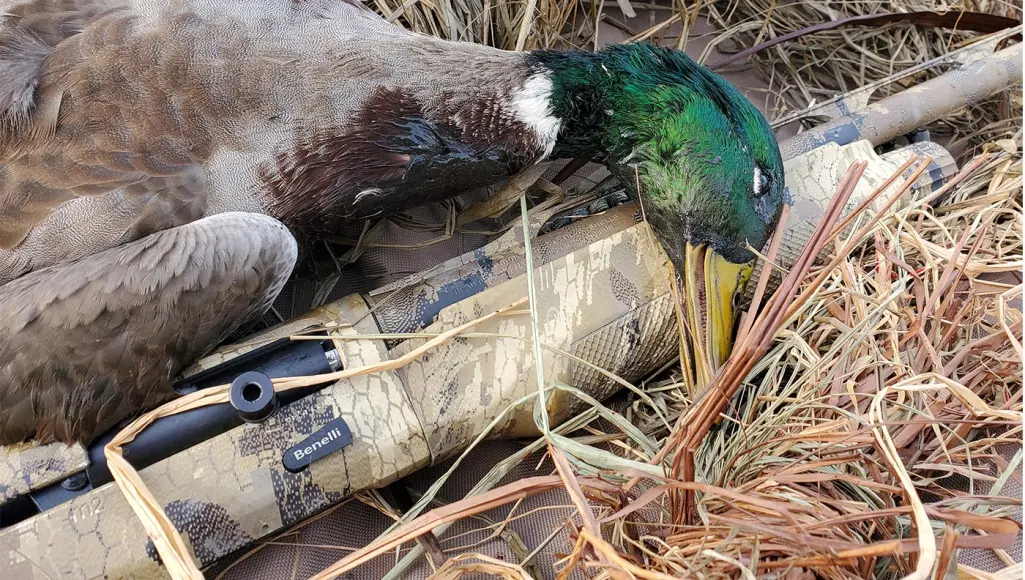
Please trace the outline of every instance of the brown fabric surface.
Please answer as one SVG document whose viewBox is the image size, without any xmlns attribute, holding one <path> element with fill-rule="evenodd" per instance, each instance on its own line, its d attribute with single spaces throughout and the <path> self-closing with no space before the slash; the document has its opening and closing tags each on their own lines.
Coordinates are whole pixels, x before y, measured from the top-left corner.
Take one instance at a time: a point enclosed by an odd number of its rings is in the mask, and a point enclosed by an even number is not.
<svg viewBox="0 0 1025 580">
<path fill-rule="evenodd" d="M 967 549 L 959 551 L 958 562 L 989 572 L 1001 570 L 1007 566 L 994 551 L 985 549 Z M 986 481 L 975 481 L 973 491 L 968 478 L 961 476 L 952 476 L 944 482 L 946 487 L 957 492 L 970 493 L 977 495 L 989 495 L 994 485 Z M 1009 477 L 1005 486 L 1000 490 L 998 495 L 1022 500 L 1022 467 L 1020 463 L 1015 473 Z M 1007 554 L 1016 564 L 1022 561 L 1023 539 L 1020 532 L 1016 541 Z M 996 478 L 1000 477 L 1004 472 L 992 461 L 982 461 L 981 471 Z M 1008 463 L 1020 447 L 1011 445 L 1003 445 L 996 450 Z M 1023 512 L 1021 506 L 1015 509 L 1013 517 L 1016 522 L 1022 523 Z"/>
<path fill-rule="evenodd" d="M 528 571 L 540 578 L 553 578 L 558 553 L 568 550 L 568 529 L 564 524 L 573 513 L 569 497 L 562 491 L 553 491 L 528 498 L 518 505 L 504 506 L 456 523 L 438 540 L 449 556 L 467 552 L 475 552 L 510 562 L 520 561 L 548 538 L 553 531 L 561 527 L 561 531 L 532 561 Z M 339 507 L 278 537 L 223 574 L 225 580 L 259 579 L 276 580 L 308 578 L 346 554 L 347 550 L 332 547 L 358 547 L 369 543 L 390 525 L 389 518 L 373 507 L 351 500 Z M 518 450 L 520 446 L 516 441 L 489 441 L 471 453 L 438 495 L 439 501 L 450 502 L 461 499 L 492 466 Z M 344 576 L 355 579 L 381 578 L 414 544 L 407 544 L 398 555 L 382 556 Z M 425 490 L 449 468 L 451 461 L 421 471 L 406 479 L 405 484 L 417 493 Z M 536 459 L 521 464 L 501 481 L 499 486 L 526 477 L 552 473 L 552 464 L 546 460 L 536 472 Z M 433 571 L 426 559 L 422 558 L 406 573 L 405 578 L 427 579 Z M 496 537 L 493 525 L 506 519 L 515 508 L 515 515 L 530 514 L 511 521 Z M 223 566 L 207 574 L 213 579 L 223 570 Z M 575 574 L 571 578 L 578 579 L 584 576 Z"/>
</svg>

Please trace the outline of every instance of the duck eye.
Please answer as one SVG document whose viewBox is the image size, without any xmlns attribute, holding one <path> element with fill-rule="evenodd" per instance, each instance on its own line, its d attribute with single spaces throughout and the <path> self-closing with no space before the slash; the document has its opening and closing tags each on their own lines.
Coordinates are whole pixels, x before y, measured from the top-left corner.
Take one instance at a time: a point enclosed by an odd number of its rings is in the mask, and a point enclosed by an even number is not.
<svg viewBox="0 0 1025 580">
<path fill-rule="evenodd" d="M 754 176 L 753 191 L 755 197 L 761 197 L 769 192 L 769 178 L 768 174 L 764 172 L 756 165 L 753 172 Z"/>
</svg>

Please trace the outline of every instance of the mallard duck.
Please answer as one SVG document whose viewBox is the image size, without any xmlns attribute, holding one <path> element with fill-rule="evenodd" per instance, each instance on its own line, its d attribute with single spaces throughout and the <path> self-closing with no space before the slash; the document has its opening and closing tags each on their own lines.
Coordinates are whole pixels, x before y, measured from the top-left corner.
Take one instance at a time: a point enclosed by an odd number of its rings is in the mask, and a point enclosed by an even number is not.
<svg viewBox="0 0 1025 580">
<path fill-rule="evenodd" d="M 703 280 L 713 343 L 729 332 L 730 300 L 743 281 L 743 271 L 778 222 L 784 193 L 782 162 L 773 133 L 763 116 L 736 88 L 679 52 L 642 43 L 612 46 L 596 52 L 545 50 L 514 52 L 433 38 L 392 25 L 355 0 L 15 0 L 0 15 L 0 442 L 88 442 L 127 416 L 174 397 L 171 378 L 245 322 L 267 309 L 294 268 L 300 248 L 343 223 L 401 210 L 503 180 L 532 163 L 571 157 L 603 162 L 639 195 L 656 238 L 681 273 Z"/>
</svg>

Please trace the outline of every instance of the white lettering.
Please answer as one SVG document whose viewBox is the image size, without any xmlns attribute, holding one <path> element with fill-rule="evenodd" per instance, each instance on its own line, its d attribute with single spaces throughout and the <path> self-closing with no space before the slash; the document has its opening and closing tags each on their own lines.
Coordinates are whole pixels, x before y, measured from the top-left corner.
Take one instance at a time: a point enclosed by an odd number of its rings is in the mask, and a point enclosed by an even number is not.
<svg viewBox="0 0 1025 580">
<path fill-rule="evenodd" d="M 320 439 L 301 449 L 294 449 L 290 451 L 293 455 L 296 461 L 299 461 L 307 458 L 315 452 L 327 446 L 332 442 L 341 438 L 341 432 L 339 428 L 332 428 L 327 434 L 323 435 Z"/>
</svg>

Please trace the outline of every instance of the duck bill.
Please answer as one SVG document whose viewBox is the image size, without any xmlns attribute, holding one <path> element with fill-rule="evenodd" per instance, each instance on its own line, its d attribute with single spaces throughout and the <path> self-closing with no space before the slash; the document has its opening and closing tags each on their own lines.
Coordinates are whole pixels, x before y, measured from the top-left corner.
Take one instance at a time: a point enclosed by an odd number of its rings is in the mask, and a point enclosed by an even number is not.
<svg viewBox="0 0 1025 580">
<path fill-rule="evenodd" d="M 735 316 L 735 305 L 742 294 L 753 269 L 753 263 L 736 264 L 727 260 L 705 245 L 696 245 L 687 244 L 685 248 L 684 265 L 682 276 L 687 325 L 693 356 L 692 362 L 698 387 L 702 390 L 728 358 L 732 348 Z"/>
</svg>

